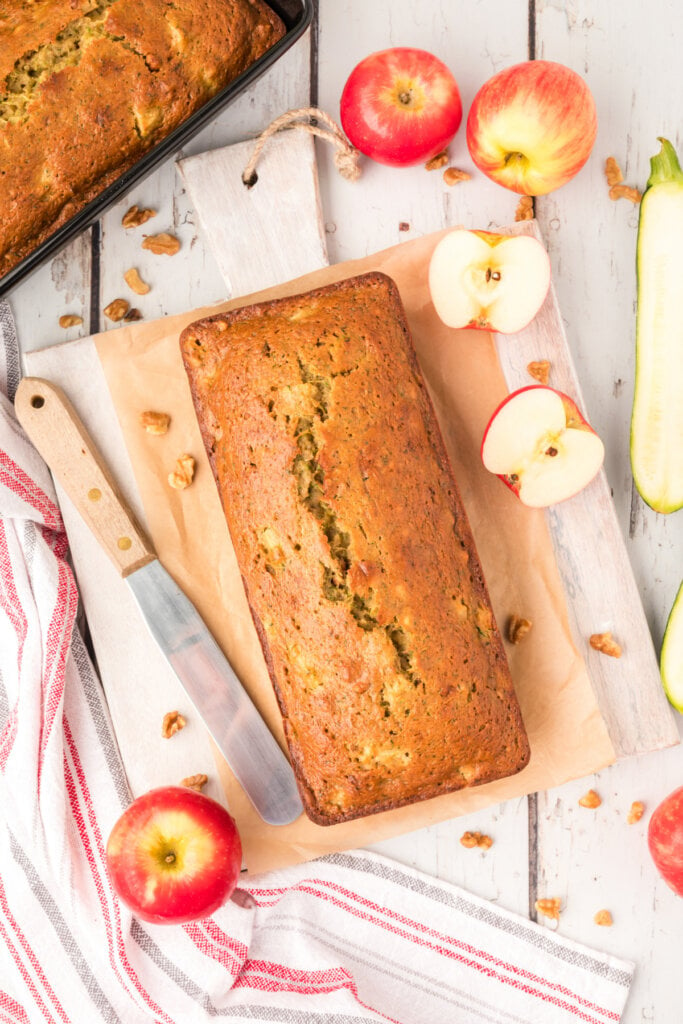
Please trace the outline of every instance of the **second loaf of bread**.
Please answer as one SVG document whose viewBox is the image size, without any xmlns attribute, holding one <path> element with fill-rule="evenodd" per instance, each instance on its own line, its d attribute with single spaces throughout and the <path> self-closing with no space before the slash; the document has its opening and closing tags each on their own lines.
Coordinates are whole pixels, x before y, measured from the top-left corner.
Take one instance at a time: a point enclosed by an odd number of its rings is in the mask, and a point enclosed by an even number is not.
<svg viewBox="0 0 683 1024">
<path fill-rule="evenodd" d="M 330 824 L 517 773 L 529 759 L 528 743 L 474 542 L 430 401 L 418 367 L 396 285 L 384 275 L 372 273 L 302 295 L 248 307 L 197 322 L 183 331 L 181 347 L 201 431 L 217 484 L 253 616 L 281 711 L 290 754 L 308 816 L 320 824 Z"/>
</svg>

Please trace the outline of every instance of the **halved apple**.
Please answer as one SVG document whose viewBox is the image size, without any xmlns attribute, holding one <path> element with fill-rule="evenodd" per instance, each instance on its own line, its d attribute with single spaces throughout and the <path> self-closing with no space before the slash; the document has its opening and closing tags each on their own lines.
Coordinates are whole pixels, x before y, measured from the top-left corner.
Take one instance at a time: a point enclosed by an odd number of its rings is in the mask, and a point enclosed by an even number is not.
<svg viewBox="0 0 683 1024">
<path fill-rule="evenodd" d="M 429 291 L 438 316 L 448 327 L 484 329 L 504 334 L 516 333 L 529 324 L 541 307 L 548 291 L 551 276 L 549 256 L 539 241 L 529 236 L 509 236 L 477 230 L 457 229 L 443 237 L 435 248 L 429 265 Z"/>
<path fill-rule="evenodd" d="M 481 456 L 485 467 L 504 481 L 526 506 L 547 507 L 571 497 L 582 489 L 596 476 L 604 460 L 604 444 L 581 414 L 573 401 L 561 392 L 543 385 L 531 385 L 511 393 L 496 409 L 485 431 L 481 448 Z"/>
</svg>

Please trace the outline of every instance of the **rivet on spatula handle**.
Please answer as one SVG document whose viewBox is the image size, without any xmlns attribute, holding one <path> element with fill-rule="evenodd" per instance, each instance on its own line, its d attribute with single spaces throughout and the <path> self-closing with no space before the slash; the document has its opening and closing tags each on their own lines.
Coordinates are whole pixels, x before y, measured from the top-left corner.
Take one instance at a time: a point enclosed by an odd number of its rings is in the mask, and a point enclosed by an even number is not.
<svg viewBox="0 0 683 1024">
<path fill-rule="evenodd" d="M 28 377 L 20 381 L 15 400 L 16 415 L 27 435 L 50 468 L 53 474 L 107 553 L 123 578 L 156 558 L 154 550 L 135 520 L 66 395 L 59 387 L 43 379 Z"/>
</svg>

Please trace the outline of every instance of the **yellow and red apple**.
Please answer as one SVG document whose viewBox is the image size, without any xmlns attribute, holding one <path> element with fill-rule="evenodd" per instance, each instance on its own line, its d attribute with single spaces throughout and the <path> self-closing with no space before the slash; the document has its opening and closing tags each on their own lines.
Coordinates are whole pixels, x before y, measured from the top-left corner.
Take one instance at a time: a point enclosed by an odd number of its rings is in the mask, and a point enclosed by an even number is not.
<svg viewBox="0 0 683 1024">
<path fill-rule="evenodd" d="M 221 804 L 197 791 L 181 786 L 168 786 L 154 789 L 134 800 L 115 824 L 107 842 L 106 855 L 108 869 L 113 888 L 121 899 L 137 916 L 146 921 L 161 924 L 181 923 L 209 916 L 217 910 L 233 893 L 241 871 L 242 852 L 240 838 L 233 818 Z"/>
<path fill-rule="evenodd" d="M 469 328 L 489 330 L 505 334 L 516 333 L 526 326 L 538 312 L 548 291 L 551 275 L 548 254 L 540 242 L 529 236 L 509 236 L 484 231 L 457 229 L 448 233 L 437 243 L 430 260 L 428 275 L 429 290 L 437 314 L 446 325 L 455 328 Z"/>
<path fill-rule="evenodd" d="M 585 81 L 573 70 L 561 64 L 543 60 L 521 62 L 499 72 L 482 86 L 475 96 L 467 120 L 467 144 L 474 163 L 488 177 L 515 192 L 533 196 L 543 195 L 565 184 L 583 167 L 591 152 L 597 134 L 597 115 L 593 97 Z"/>
<path fill-rule="evenodd" d="M 670 793 L 655 809 L 651 817 L 648 828 L 648 847 L 656 867 L 663 878 L 672 890 L 679 896 L 683 896 L 683 786 Z"/>
<path fill-rule="evenodd" d="M 340 101 L 340 117 L 343 129 L 351 142 L 358 150 L 377 162 L 394 166 L 407 166 L 428 160 L 446 148 L 459 128 L 462 118 L 462 104 L 456 80 L 445 64 L 434 55 L 424 50 L 407 47 L 397 47 L 372 53 L 353 68 L 345 84 Z"/>
<path fill-rule="evenodd" d="M 568 396 L 546 385 L 532 385 L 513 392 L 496 409 L 485 431 L 481 448 L 481 457 L 485 467 L 500 477 L 525 505 L 538 508 L 550 506 L 571 497 L 587 486 L 600 470 L 604 459 L 604 445 Z"/>
</svg>

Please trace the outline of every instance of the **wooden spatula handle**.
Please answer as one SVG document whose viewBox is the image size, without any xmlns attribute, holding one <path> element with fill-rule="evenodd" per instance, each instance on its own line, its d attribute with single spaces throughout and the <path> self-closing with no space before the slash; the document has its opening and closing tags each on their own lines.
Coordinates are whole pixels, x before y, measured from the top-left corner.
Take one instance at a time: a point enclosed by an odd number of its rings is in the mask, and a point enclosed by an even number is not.
<svg viewBox="0 0 683 1024">
<path fill-rule="evenodd" d="M 15 398 L 15 410 L 22 427 L 123 577 L 156 558 L 154 550 L 128 508 L 114 481 L 69 400 L 60 388 L 44 379 L 27 377 L 21 381 Z"/>
</svg>

